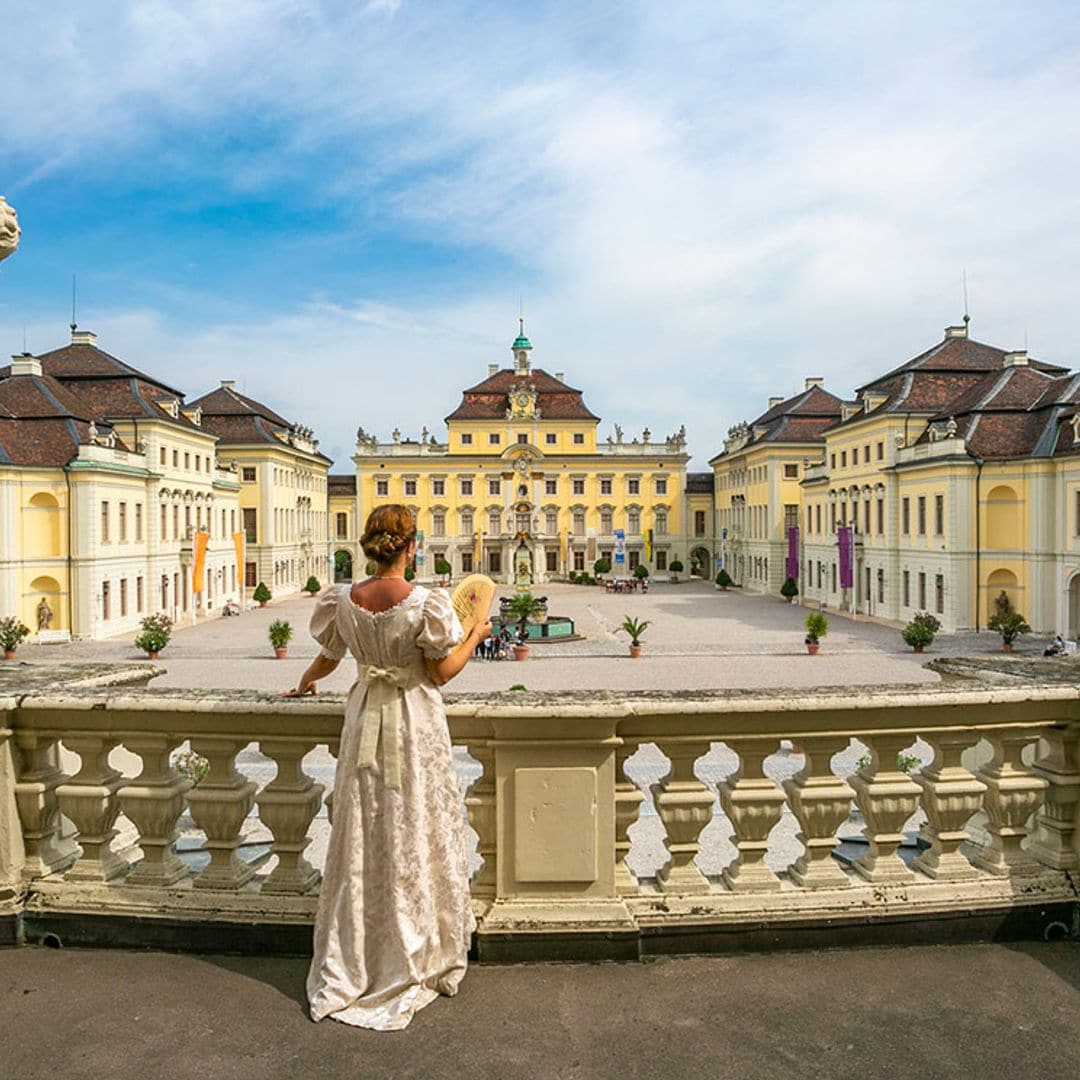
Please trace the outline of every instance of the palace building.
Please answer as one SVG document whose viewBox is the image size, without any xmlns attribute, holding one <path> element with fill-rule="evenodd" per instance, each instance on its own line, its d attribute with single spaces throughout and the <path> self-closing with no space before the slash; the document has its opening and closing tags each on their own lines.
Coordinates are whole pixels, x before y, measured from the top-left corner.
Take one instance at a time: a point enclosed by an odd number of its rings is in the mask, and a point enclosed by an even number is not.
<svg viewBox="0 0 1080 1080">
<path fill-rule="evenodd" d="M 359 429 L 354 460 L 356 468 L 355 519 L 344 517 L 345 509 L 335 509 L 335 522 L 344 530 L 360 528 L 368 513 L 381 503 L 400 502 L 414 510 L 422 536 L 417 568 L 420 578 L 433 578 L 444 559 L 454 576 L 481 570 L 500 581 L 534 585 L 576 572 L 590 572 L 600 557 L 611 561 L 614 573 L 631 573 L 639 564 L 662 576 L 689 557 L 686 431 L 656 439 L 648 429 L 628 440 L 619 426 L 603 440 L 598 433 L 600 419 L 586 405 L 581 391 L 568 384 L 562 372 L 550 373 L 532 365 L 532 346 L 522 328 L 512 346 L 513 365 L 504 368 L 492 363 L 485 378 L 462 392 L 461 403 L 445 418 L 447 437 L 444 443 L 424 429 L 417 440 L 395 431 L 387 443 Z M 705 513 L 709 496 L 697 493 L 701 514 L 698 546 L 703 558 L 711 555 L 711 513 Z M 359 558 L 359 552 L 347 544 L 337 549 Z"/>
</svg>

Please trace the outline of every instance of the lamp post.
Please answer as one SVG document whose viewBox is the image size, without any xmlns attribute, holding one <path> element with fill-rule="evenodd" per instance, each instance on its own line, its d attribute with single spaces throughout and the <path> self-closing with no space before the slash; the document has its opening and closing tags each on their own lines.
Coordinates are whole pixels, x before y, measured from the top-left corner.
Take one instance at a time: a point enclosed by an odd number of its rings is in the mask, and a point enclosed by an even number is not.
<svg viewBox="0 0 1080 1080">
<path fill-rule="evenodd" d="M 19 244 L 20 230 L 15 210 L 6 201 L 4 197 L 0 195 L 0 262 L 15 252 Z"/>
</svg>

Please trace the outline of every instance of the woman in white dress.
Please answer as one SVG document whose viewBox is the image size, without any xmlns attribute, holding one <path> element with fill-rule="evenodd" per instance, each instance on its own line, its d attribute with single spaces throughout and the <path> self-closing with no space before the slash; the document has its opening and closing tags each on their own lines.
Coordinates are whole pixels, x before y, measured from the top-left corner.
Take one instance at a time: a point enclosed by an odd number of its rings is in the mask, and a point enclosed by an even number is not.
<svg viewBox="0 0 1080 1080">
<path fill-rule="evenodd" d="M 408 508 L 388 504 L 370 514 L 360 544 L 378 569 L 367 581 L 330 588 L 318 599 L 310 631 L 323 648 L 290 696 L 315 692 L 315 682 L 333 671 L 348 651 L 357 660 L 358 677 L 348 694 L 334 786 L 333 821 L 314 931 L 314 953 L 307 981 L 310 1014 L 316 1022 L 326 1017 L 375 1030 L 399 1030 L 439 994 L 453 996 L 463 978 L 475 920 L 471 911 L 464 827 L 445 711 L 439 687 L 459 673 L 491 628 L 489 622 L 473 627 L 466 641 L 446 591 L 407 584 L 404 571 L 415 555 L 415 522 Z"/>
</svg>

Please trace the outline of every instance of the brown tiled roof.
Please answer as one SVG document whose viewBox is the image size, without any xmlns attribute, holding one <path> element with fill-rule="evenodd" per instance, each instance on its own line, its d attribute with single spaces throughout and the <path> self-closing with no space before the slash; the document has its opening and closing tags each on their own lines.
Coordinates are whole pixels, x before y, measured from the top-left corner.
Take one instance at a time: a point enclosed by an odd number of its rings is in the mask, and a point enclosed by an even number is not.
<svg viewBox="0 0 1080 1080">
<path fill-rule="evenodd" d="M 461 405 L 444 420 L 489 419 L 504 419 L 509 405 L 508 395 L 512 386 L 524 383 L 536 391 L 538 407 L 544 419 L 599 420 L 584 404 L 581 391 L 568 386 L 541 369 L 533 369 L 526 373 L 520 373 L 513 369 L 501 369 L 474 386 L 464 390 Z"/>
<path fill-rule="evenodd" d="M 183 398 L 183 393 L 136 369 L 94 345 L 83 343 L 72 343 L 39 356 L 45 373 L 63 381 L 89 379 L 135 378 L 146 384 L 154 386 L 160 396 Z"/>
<path fill-rule="evenodd" d="M 270 423 L 260 416 L 224 416 L 204 414 L 202 418 L 203 427 L 217 436 L 222 444 L 241 444 L 264 443 L 280 446 L 285 445 L 283 440 L 274 432 L 286 430 L 277 425 Z"/>
<path fill-rule="evenodd" d="M 766 443 L 785 444 L 797 444 L 821 442 L 825 431 L 836 423 L 840 416 L 842 403 L 840 399 L 820 386 L 813 386 L 802 392 L 772 406 L 749 424 L 749 439 L 738 452 Z M 726 451 L 722 451 L 709 461 L 715 461 L 723 457 Z"/>
<path fill-rule="evenodd" d="M 347 496 L 356 494 L 356 474 L 328 474 L 328 494 L 331 496 Z"/>
<path fill-rule="evenodd" d="M 840 416 L 842 400 L 818 385 L 812 387 L 771 407 L 752 422 L 751 427 L 768 424 L 782 417 L 798 416 L 802 417 L 835 418 Z"/>
<path fill-rule="evenodd" d="M 193 406 L 201 407 L 204 416 L 259 416 L 273 424 L 287 429 L 291 426 L 290 422 L 282 417 L 267 406 L 238 392 L 232 387 L 221 386 L 192 402 Z"/>
</svg>

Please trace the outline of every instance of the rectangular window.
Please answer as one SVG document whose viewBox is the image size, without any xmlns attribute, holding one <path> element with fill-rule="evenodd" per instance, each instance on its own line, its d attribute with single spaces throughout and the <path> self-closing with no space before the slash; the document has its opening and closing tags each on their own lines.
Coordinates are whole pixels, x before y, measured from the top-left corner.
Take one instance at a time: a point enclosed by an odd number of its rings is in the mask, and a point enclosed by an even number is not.
<svg viewBox="0 0 1080 1080">
<path fill-rule="evenodd" d="M 636 495 L 640 494 L 640 480 L 637 478 L 628 478 L 628 495 Z"/>
<path fill-rule="evenodd" d="M 550 535 L 556 534 L 558 530 L 558 516 L 556 511 L 547 511 L 545 514 L 545 531 Z"/>
<path fill-rule="evenodd" d="M 705 536 L 706 528 L 706 511 L 696 510 L 694 516 L 694 530 L 696 538 Z"/>
<path fill-rule="evenodd" d="M 230 533 L 236 533 L 236 509 L 230 509 L 229 513 L 230 527 Z"/>
<path fill-rule="evenodd" d="M 529 438 L 526 433 L 517 433 L 517 444 L 528 444 Z"/>
<path fill-rule="evenodd" d="M 254 508 L 244 508 L 242 512 L 243 518 L 243 525 L 246 542 L 250 544 L 257 544 L 257 510 Z"/>
<path fill-rule="evenodd" d="M 190 467 L 190 453 L 185 451 L 184 456 L 184 469 L 189 471 Z"/>
<path fill-rule="evenodd" d="M 935 535 L 940 536 L 944 535 L 944 494 L 935 494 L 934 513 L 934 529 Z"/>
<path fill-rule="evenodd" d="M 613 527 L 613 516 L 611 511 L 606 510 L 601 512 L 600 517 L 600 532 L 605 535 L 611 535 Z"/>
<path fill-rule="evenodd" d="M 612 480 L 609 478 L 601 478 L 600 483 L 600 495 L 612 495 Z"/>
<path fill-rule="evenodd" d="M 473 483 L 472 479 L 461 479 L 460 490 L 462 496 L 473 496 Z"/>
<path fill-rule="evenodd" d="M 144 609 L 144 580 L 142 576 L 136 577 L 136 613 L 141 614 Z"/>
<path fill-rule="evenodd" d="M 110 618 L 110 583 L 106 581 L 102 585 L 102 617 L 107 622 Z"/>
<path fill-rule="evenodd" d="M 178 468 L 179 458 L 179 454 L 177 449 L 173 449 L 172 454 L 172 465 L 173 469 Z"/>
<path fill-rule="evenodd" d="M 501 530 L 501 514 L 497 511 L 490 511 L 488 521 L 488 529 L 489 533 L 496 536 L 500 534 Z"/>
<path fill-rule="evenodd" d="M 655 495 L 666 495 L 668 490 L 666 477 L 660 477 L 655 479 Z"/>
<path fill-rule="evenodd" d="M 163 541 L 166 539 L 167 531 L 167 508 L 165 505 L 161 505 L 160 510 L 160 520 L 159 524 L 160 530 L 160 540 Z"/>
<path fill-rule="evenodd" d="M 348 533 L 348 514 L 345 512 L 336 512 L 335 517 L 337 538 L 342 539 L 346 538 Z"/>
<path fill-rule="evenodd" d="M 253 588 L 257 586 L 257 564 L 253 561 L 245 563 L 245 587 L 249 588 Z"/>
<path fill-rule="evenodd" d="M 551 478 L 545 480 L 545 494 L 551 496 L 556 495 L 558 487 L 557 479 L 549 479 Z"/>
<path fill-rule="evenodd" d="M 159 448 L 159 459 L 161 467 L 166 465 L 166 448 L 163 446 Z"/>
<path fill-rule="evenodd" d="M 923 571 L 918 574 L 918 606 L 920 610 L 925 610 L 927 606 L 926 601 L 926 575 Z"/>
<path fill-rule="evenodd" d="M 863 454 L 863 458 L 864 464 L 870 464 L 870 445 L 868 444 L 864 447 Z"/>
<path fill-rule="evenodd" d="M 573 445 L 584 445 L 585 441 L 585 437 L 583 433 L 573 433 Z"/>
<path fill-rule="evenodd" d="M 667 551 L 660 550 L 655 552 L 655 566 L 658 571 L 667 571 Z"/>
<path fill-rule="evenodd" d="M 101 525 L 100 530 L 101 534 L 100 538 L 102 542 L 110 542 L 109 530 L 110 520 L 109 505 L 107 501 L 101 502 Z"/>
<path fill-rule="evenodd" d="M 666 535 L 668 530 L 668 518 L 666 510 L 657 510 L 654 514 L 654 525 L 655 531 L 658 536 Z"/>
<path fill-rule="evenodd" d="M 433 496 L 438 496 L 440 497 L 445 495 L 445 480 L 440 478 L 438 479 L 433 479 L 432 484 L 432 492 Z"/>
<path fill-rule="evenodd" d="M 550 549 L 545 552 L 546 570 L 550 573 L 555 573 L 558 569 L 558 552 Z"/>
<path fill-rule="evenodd" d="M 910 498 L 904 497 L 901 502 L 901 532 L 905 535 L 910 535 Z"/>
<path fill-rule="evenodd" d="M 799 508 L 797 504 L 784 504 L 784 522 L 785 538 L 788 534 L 788 530 L 798 526 L 799 520 Z"/>
<path fill-rule="evenodd" d="M 463 510 L 460 517 L 461 525 L 461 533 L 465 535 L 471 535 L 474 529 L 473 518 L 473 514 L 471 510 Z"/>
<path fill-rule="evenodd" d="M 902 576 L 902 606 L 906 608 L 910 606 L 910 572 L 904 569 Z"/>
<path fill-rule="evenodd" d="M 497 550 L 493 550 L 488 552 L 488 571 L 491 576 L 498 576 L 501 572 L 501 552 Z"/>
<path fill-rule="evenodd" d="M 417 481 L 414 479 L 404 479 L 404 495 L 407 497 L 415 497 L 417 492 Z"/>
<path fill-rule="evenodd" d="M 441 511 L 436 511 L 432 513 L 432 536 L 445 536 L 445 513 Z"/>
<path fill-rule="evenodd" d="M 462 445 L 472 445 L 473 441 L 472 433 L 461 433 L 461 441 Z"/>
<path fill-rule="evenodd" d="M 841 463 L 840 461 L 841 468 L 847 468 L 847 451 L 841 451 Z"/>
<path fill-rule="evenodd" d="M 142 541 L 143 527 L 143 504 L 137 503 L 135 506 L 135 542 L 138 543 Z"/>
<path fill-rule="evenodd" d="M 830 468 L 835 470 L 836 466 L 836 456 L 835 452 L 830 455 Z"/>
<path fill-rule="evenodd" d="M 869 535 L 871 528 L 871 505 L 869 500 L 864 501 L 864 526 L 863 530 L 865 534 Z"/>
<path fill-rule="evenodd" d="M 573 551 L 573 567 L 575 571 L 580 572 L 585 570 L 585 552 L 581 549 Z"/>
<path fill-rule="evenodd" d="M 938 573 L 935 577 L 935 609 L 938 614 L 944 614 L 944 576 Z"/>
<path fill-rule="evenodd" d="M 926 535 L 926 496 L 918 496 L 917 501 L 917 515 L 918 535 Z"/>
<path fill-rule="evenodd" d="M 545 445 L 557 445 L 557 434 L 553 432 L 545 433 Z"/>
<path fill-rule="evenodd" d="M 201 471 L 201 455 L 196 453 L 194 457 L 195 467 L 195 471 Z"/>
<path fill-rule="evenodd" d="M 632 534 L 639 535 L 641 531 L 640 520 L 640 511 L 636 510 L 631 510 L 627 512 L 627 531 Z"/>
<path fill-rule="evenodd" d="M 573 524 L 573 531 L 574 535 L 583 536 L 585 533 L 585 512 L 578 510 L 573 512 L 572 520 Z"/>
<path fill-rule="evenodd" d="M 880 441 L 876 443 L 876 459 L 880 461 L 884 460 L 884 441 Z"/>
<path fill-rule="evenodd" d="M 798 479 L 798 463 L 785 463 L 783 467 L 783 475 L 785 479 Z"/>
<path fill-rule="evenodd" d="M 883 569 L 878 569 L 876 574 L 877 582 L 877 595 L 878 603 L 881 604 L 885 602 L 885 581 Z"/>
<path fill-rule="evenodd" d="M 837 525 L 836 514 L 836 503 L 830 503 L 830 532 L 836 532 Z"/>
<path fill-rule="evenodd" d="M 124 544 L 127 540 L 127 502 L 121 501 L 118 505 L 118 541 Z"/>
<path fill-rule="evenodd" d="M 640 563 L 640 558 L 641 552 L 637 549 L 632 549 L 627 552 L 627 569 L 632 573 Z"/>
<path fill-rule="evenodd" d="M 473 552 L 462 552 L 460 556 L 460 566 L 462 574 L 471 574 L 473 571 Z"/>
<path fill-rule="evenodd" d="M 815 531 L 819 536 L 822 530 L 821 525 L 821 505 L 820 503 L 815 506 Z"/>
<path fill-rule="evenodd" d="M 386 497 L 389 493 L 389 481 L 385 478 L 379 478 L 376 482 L 376 495 L 380 497 Z"/>
<path fill-rule="evenodd" d="M 489 445 L 500 445 L 501 437 L 499 433 L 489 433 Z"/>
<path fill-rule="evenodd" d="M 185 537 L 192 532 L 192 508 L 189 506 L 184 506 L 184 515 Z"/>
<path fill-rule="evenodd" d="M 830 565 L 830 591 L 835 594 L 837 590 L 837 568 L 835 562 Z"/>
<path fill-rule="evenodd" d="M 488 483 L 488 491 L 490 496 L 497 496 L 501 494 L 501 480 L 498 478 L 489 478 Z"/>
<path fill-rule="evenodd" d="M 858 459 L 859 451 L 857 447 L 852 449 L 852 465 L 855 466 L 858 464 Z"/>
<path fill-rule="evenodd" d="M 883 535 L 884 531 L 884 498 L 878 497 L 876 501 L 876 531 L 879 535 Z"/>
<path fill-rule="evenodd" d="M 124 618 L 127 614 L 128 594 L 128 583 L 126 578 L 120 580 L 120 616 Z"/>
<path fill-rule="evenodd" d="M 572 493 L 575 495 L 585 495 L 585 480 L 581 478 L 574 478 L 572 481 Z"/>
<path fill-rule="evenodd" d="M 245 483 L 254 483 L 256 480 L 256 468 L 252 466 L 243 466 L 241 469 L 241 480 Z"/>
</svg>

